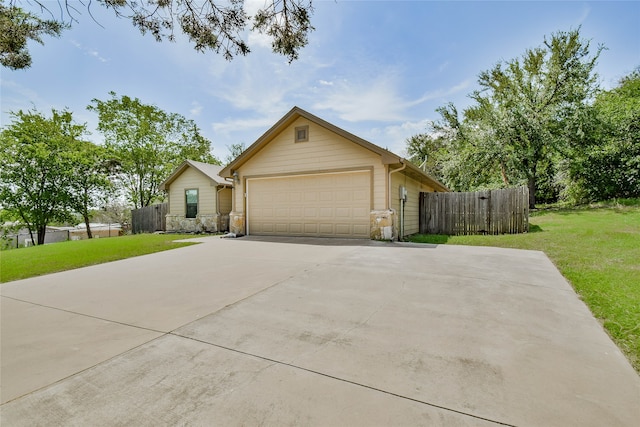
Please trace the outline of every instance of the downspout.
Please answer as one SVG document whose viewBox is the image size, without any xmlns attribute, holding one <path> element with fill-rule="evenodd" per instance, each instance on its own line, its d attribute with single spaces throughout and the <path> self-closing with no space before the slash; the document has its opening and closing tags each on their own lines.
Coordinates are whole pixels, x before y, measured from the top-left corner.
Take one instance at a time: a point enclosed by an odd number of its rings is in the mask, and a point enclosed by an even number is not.
<svg viewBox="0 0 640 427">
<path fill-rule="evenodd" d="M 231 211 L 234 211 L 234 207 L 236 202 L 235 199 L 236 185 L 236 181 L 234 177 L 228 178 L 230 177 L 226 177 L 224 178 L 228 183 L 232 183 L 228 186 L 231 187 L 232 192 L 231 201 L 232 202 Z M 229 212 L 229 216 L 228 227 L 227 232 L 230 232 L 231 212 Z M 218 205 L 218 212 L 219 210 L 219 203 Z M 219 196 L 217 193 L 217 197 L 219 198 Z"/>
<path fill-rule="evenodd" d="M 391 194 L 391 174 L 402 171 L 407 167 L 406 163 L 402 163 L 404 164 L 400 167 L 401 168 L 395 169 L 389 172 L 388 183 L 389 194 L 388 195 L 388 207 L 390 211 L 391 209 L 391 199 L 392 201 Z"/>
<path fill-rule="evenodd" d="M 391 200 L 392 200 L 391 193 L 392 193 L 391 188 L 391 174 L 402 171 L 406 168 L 407 164 L 403 162 L 403 164 L 400 168 L 389 171 L 388 184 L 388 209 L 392 211 L 392 207 Z M 398 236 L 398 240 L 402 240 L 402 236 Z M 403 231 L 399 230 L 399 234 L 403 233 L 401 232 Z M 402 163 L 401 159 L 400 162 Z"/>
<path fill-rule="evenodd" d="M 235 182 L 235 178 L 224 177 L 225 181 L 229 182 L 228 186 L 231 187 L 232 191 L 232 205 L 231 209 L 232 211 L 234 210 L 235 200 L 235 189 L 236 191 Z"/>
<path fill-rule="evenodd" d="M 225 185 L 219 185 L 220 189 L 216 190 L 216 214 L 218 218 L 218 231 L 221 231 L 222 225 L 222 220 L 220 212 L 220 192 L 226 188 L 228 187 Z"/>
</svg>

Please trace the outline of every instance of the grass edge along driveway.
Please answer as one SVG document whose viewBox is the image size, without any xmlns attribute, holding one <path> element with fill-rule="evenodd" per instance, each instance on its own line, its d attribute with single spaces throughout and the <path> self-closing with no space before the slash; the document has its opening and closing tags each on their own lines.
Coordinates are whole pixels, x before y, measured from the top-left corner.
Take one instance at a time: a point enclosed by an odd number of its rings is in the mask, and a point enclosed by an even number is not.
<svg viewBox="0 0 640 427">
<path fill-rule="evenodd" d="M 625 201 L 630 205 L 616 204 L 602 207 L 555 209 L 532 212 L 530 219 L 530 232 L 525 234 L 488 236 L 477 235 L 469 236 L 416 235 L 409 240 L 419 243 L 452 244 L 478 246 L 490 246 L 544 251 L 576 291 L 618 346 L 625 354 L 636 371 L 640 374 L 640 278 L 640 200 Z"/>
<path fill-rule="evenodd" d="M 175 242 L 175 240 L 202 237 L 202 235 L 162 234 L 138 234 L 126 236 L 63 242 L 17 249 L 5 250 L 0 252 L 0 282 L 6 282 L 99 264 L 134 257 L 196 244 L 198 242 Z"/>
</svg>

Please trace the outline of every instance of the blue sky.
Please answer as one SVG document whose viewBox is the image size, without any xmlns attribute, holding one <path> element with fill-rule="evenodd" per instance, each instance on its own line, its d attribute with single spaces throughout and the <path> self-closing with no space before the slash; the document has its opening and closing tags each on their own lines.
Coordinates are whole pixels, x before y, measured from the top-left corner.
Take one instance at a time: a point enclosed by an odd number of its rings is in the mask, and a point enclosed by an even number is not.
<svg viewBox="0 0 640 427">
<path fill-rule="evenodd" d="M 92 12 L 101 26 L 95 23 L 81 6 L 79 20 L 58 39 L 46 38 L 44 46 L 32 44 L 33 67 L 20 71 L 1 70 L 1 124 L 10 122 L 8 112 L 35 107 L 42 112 L 66 107 L 73 111 L 76 121 L 87 123 L 95 143 L 102 140 L 96 129 L 98 117 L 85 109 L 93 98 L 108 99 L 108 91 L 133 97 L 194 120 L 212 143 L 213 153 L 222 160 L 228 155 L 227 146 L 238 141 L 249 145 L 295 105 L 376 144 L 403 155 L 406 138 L 426 130 L 429 121 L 437 119 L 436 107 L 453 101 L 460 109 L 469 103 L 467 95 L 476 88 L 477 75 L 499 61 L 519 57 L 526 49 L 541 45 L 545 35 L 581 27 L 582 36 L 591 40 L 594 51 L 599 43 L 609 48 L 602 53 L 597 69 L 603 86 L 609 88 L 640 64 L 640 2 L 525 2 L 351 1 L 315 1 L 312 22 L 316 29 L 310 36 L 309 45 L 301 51 L 299 60 L 289 65 L 285 58 L 272 53 L 266 38 L 255 34 L 245 34 L 253 53 L 228 62 L 220 54 L 195 52 L 182 36 L 176 43 L 156 43 L 150 35 L 142 36 L 126 19 L 118 19 L 95 3 Z M 254 11 L 264 0 L 245 1 L 248 11 Z"/>
</svg>

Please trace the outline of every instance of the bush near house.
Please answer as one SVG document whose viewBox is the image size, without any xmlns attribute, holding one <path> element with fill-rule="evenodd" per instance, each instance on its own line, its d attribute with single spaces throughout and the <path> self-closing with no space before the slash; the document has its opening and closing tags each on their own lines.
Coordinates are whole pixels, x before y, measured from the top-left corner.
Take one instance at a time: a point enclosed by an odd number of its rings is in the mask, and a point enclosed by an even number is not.
<svg viewBox="0 0 640 427">
<path fill-rule="evenodd" d="M 526 234 L 489 236 L 476 235 L 470 236 L 415 235 L 410 238 L 412 242 L 482 246 L 491 246 L 544 251 L 554 263 L 599 320 L 612 338 L 627 356 L 636 370 L 640 373 L 640 284 L 638 278 L 640 268 L 640 199 L 626 199 L 580 207 L 560 208 L 552 206 L 531 213 L 530 232 Z"/>
</svg>

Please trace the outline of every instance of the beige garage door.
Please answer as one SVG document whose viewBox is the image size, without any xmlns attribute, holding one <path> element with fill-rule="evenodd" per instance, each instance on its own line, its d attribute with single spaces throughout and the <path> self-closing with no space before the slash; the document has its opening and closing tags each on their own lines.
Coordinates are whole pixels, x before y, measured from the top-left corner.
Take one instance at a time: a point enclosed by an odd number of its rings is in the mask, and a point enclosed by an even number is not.
<svg viewBox="0 0 640 427">
<path fill-rule="evenodd" d="M 332 173 L 271 178 L 259 178 L 249 179 L 247 186 L 248 234 L 269 235 L 370 238 L 369 223 L 371 191 L 371 171 L 359 171 L 344 173 Z"/>
</svg>

